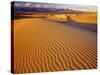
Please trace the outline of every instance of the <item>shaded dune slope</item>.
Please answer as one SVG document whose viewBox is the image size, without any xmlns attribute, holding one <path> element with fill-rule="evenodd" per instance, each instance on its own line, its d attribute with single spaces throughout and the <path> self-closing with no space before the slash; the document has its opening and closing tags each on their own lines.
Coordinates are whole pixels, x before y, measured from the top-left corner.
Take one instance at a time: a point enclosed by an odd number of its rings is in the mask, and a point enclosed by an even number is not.
<svg viewBox="0 0 100 75">
<path fill-rule="evenodd" d="M 60 23 L 54 22 L 49 21 L 44 19 L 23 19 L 19 20 L 15 20 L 14 23 L 15 23 L 14 30 L 14 73 L 19 73 L 36 72 L 54 71 L 73 70 L 88 69 L 92 69 L 97 67 L 97 52 L 96 37 L 96 33 L 80 29 L 76 29 Z"/>
</svg>

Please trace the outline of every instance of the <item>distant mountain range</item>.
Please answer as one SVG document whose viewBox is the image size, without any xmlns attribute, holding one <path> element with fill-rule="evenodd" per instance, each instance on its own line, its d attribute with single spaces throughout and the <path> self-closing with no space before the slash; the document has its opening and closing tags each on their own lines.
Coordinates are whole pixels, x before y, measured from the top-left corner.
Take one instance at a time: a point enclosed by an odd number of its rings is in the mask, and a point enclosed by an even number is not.
<svg viewBox="0 0 100 75">
<path fill-rule="evenodd" d="M 72 14 L 85 13 L 87 12 L 85 12 L 76 10 L 68 9 L 69 8 L 65 9 L 61 9 L 51 8 L 43 8 L 29 7 L 14 7 L 14 11 L 17 12 L 40 12 L 53 13 L 61 13 Z"/>
</svg>

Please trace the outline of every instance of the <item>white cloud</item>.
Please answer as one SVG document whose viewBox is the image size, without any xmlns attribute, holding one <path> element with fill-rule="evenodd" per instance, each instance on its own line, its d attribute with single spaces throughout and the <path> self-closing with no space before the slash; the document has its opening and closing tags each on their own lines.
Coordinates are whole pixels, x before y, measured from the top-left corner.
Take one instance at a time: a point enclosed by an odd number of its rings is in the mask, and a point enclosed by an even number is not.
<svg viewBox="0 0 100 75">
<path fill-rule="evenodd" d="M 20 6 L 20 4 L 19 3 L 15 3 L 15 6 Z"/>
<path fill-rule="evenodd" d="M 25 6 L 31 6 L 33 4 L 31 3 L 25 3 Z"/>
</svg>

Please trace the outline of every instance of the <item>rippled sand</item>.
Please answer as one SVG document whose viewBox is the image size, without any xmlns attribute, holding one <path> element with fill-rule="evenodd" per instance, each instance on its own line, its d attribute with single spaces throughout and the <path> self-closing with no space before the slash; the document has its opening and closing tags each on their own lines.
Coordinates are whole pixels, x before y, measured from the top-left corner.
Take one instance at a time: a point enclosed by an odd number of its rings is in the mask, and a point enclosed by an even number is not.
<svg viewBox="0 0 100 75">
<path fill-rule="evenodd" d="M 91 69 L 96 68 L 97 66 L 97 44 L 96 33 L 94 32 L 88 31 L 81 29 L 76 28 L 68 26 L 67 25 L 44 19 L 34 18 L 26 18 L 28 19 L 24 19 L 14 20 L 14 58 L 14 73 L 18 73 L 37 72 L 42 72 L 55 71 L 72 70 Z"/>
</svg>

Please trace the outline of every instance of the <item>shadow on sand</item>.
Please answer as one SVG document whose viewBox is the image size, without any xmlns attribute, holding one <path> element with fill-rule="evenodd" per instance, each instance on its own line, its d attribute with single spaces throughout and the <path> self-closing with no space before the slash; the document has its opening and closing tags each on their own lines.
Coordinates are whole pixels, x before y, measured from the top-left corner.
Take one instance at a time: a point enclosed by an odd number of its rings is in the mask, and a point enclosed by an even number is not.
<svg viewBox="0 0 100 75">
<path fill-rule="evenodd" d="M 47 18 L 45 17 L 39 17 L 27 16 L 12 16 L 14 17 L 10 19 L 15 20 L 16 20 L 29 18 Z"/>
<path fill-rule="evenodd" d="M 63 23 L 68 26 L 70 26 L 76 28 L 84 29 L 90 31 L 98 33 L 97 32 L 97 24 L 89 23 L 85 23 L 77 22 L 71 19 L 70 14 L 67 18 L 67 21 L 65 22 L 60 22 Z"/>
<path fill-rule="evenodd" d="M 87 23 L 83 23 L 77 22 L 70 20 L 69 20 L 65 23 L 69 26 L 71 26 L 77 28 L 88 30 L 93 32 L 97 32 L 97 24 Z"/>
<path fill-rule="evenodd" d="M 65 22 L 60 22 L 62 23 L 68 26 L 72 26 L 71 27 L 83 29 L 94 32 L 97 32 L 97 24 L 87 23 L 81 23 L 74 21 L 69 17 L 71 16 L 67 17 L 67 21 Z M 37 17 L 29 16 L 13 16 L 12 20 L 16 20 L 28 18 L 37 18 Z M 40 18 L 47 18 L 45 17 L 39 17 Z M 55 22 L 59 22 L 60 21 L 53 21 Z M 49 21 L 50 21 L 50 20 L 49 19 Z"/>
</svg>

